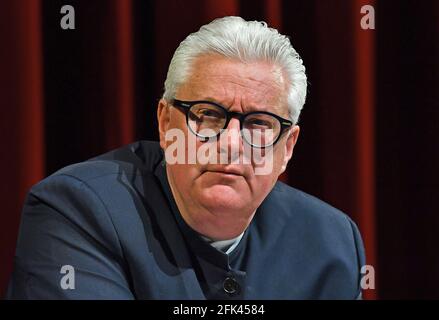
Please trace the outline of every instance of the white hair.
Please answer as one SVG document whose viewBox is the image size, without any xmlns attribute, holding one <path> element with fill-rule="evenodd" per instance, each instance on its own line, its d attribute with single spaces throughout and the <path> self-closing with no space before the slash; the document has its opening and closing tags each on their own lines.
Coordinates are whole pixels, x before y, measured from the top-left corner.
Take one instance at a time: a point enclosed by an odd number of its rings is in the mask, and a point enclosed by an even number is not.
<svg viewBox="0 0 439 320">
<path fill-rule="evenodd" d="M 306 99 L 307 79 L 304 66 L 302 60 L 292 45 L 288 37 L 279 33 L 276 29 L 269 28 L 265 22 L 247 21 L 239 17 L 230 16 L 217 19 L 203 26 L 196 32 L 191 34 L 184 39 L 176 50 L 170 63 L 165 84 L 164 99 L 171 101 L 174 97 L 179 86 L 187 80 L 192 65 L 197 57 L 204 54 L 216 54 L 245 62 L 263 61 L 272 63 L 280 67 L 287 77 L 289 89 L 288 96 L 288 106 L 290 119 L 296 124 Z"/>
</svg>

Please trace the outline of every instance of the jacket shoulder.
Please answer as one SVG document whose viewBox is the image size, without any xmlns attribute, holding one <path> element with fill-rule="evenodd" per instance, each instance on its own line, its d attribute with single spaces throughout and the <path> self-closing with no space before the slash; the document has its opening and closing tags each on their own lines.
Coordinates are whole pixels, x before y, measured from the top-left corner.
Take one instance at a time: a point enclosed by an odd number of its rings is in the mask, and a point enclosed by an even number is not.
<svg viewBox="0 0 439 320">
<path fill-rule="evenodd" d="M 48 183 L 53 177 L 64 176 L 70 176 L 84 182 L 109 175 L 122 174 L 130 176 L 152 172 L 156 166 L 162 159 L 163 153 L 158 142 L 150 141 L 139 141 L 95 157 L 85 161 L 67 166 L 59 170 L 39 183 Z"/>
<path fill-rule="evenodd" d="M 364 250 L 364 245 L 358 228 L 354 221 L 346 214 L 327 203 L 311 195 L 280 182 L 278 182 L 267 198 L 267 202 L 263 206 L 264 208 L 262 218 L 259 222 L 261 224 L 269 224 L 276 233 L 281 234 L 285 234 L 289 241 L 299 240 L 312 246 L 321 248 L 320 252 L 325 252 L 329 255 L 342 253 L 348 255 L 361 266 L 365 263 Z M 288 236 L 294 234 L 294 237 Z"/>
<path fill-rule="evenodd" d="M 320 220 L 329 220 L 342 221 L 351 220 L 349 216 L 340 210 L 310 194 L 290 186 L 282 182 L 277 182 L 270 196 L 273 198 L 273 201 L 285 206 L 285 212 L 289 215 L 306 215 L 307 219 Z"/>
<path fill-rule="evenodd" d="M 302 191 L 278 182 L 261 206 L 261 210 L 256 214 L 257 222 L 255 229 L 258 241 L 273 252 L 281 252 L 288 260 L 295 273 L 300 275 L 304 283 L 313 284 L 321 289 L 317 292 L 309 284 L 310 296 L 317 298 L 333 299 L 343 297 L 349 299 L 357 298 L 361 292 L 360 283 L 360 269 L 365 263 L 365 253 L 360 233 L 354 222 L 344 213 L 325 202 Z"/>
</svg>

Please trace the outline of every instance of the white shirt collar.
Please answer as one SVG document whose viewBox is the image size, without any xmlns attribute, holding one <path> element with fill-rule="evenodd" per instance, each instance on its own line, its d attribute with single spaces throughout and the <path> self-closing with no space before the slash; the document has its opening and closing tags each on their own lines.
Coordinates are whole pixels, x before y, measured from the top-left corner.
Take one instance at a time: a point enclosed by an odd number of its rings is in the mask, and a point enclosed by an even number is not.
<svg viewBox="0 0 439 320">
<path fill-rule="evenodd" d="M 211 245 L 218 250 L 225 252 L 227 254 L 229 254 L 236 248 L 244 234 L 244 232 L 235 238 L 227 240 L 214 241 L 211 239 L 207 237 L 201 235 L 201 237 Z"/>
</svg>

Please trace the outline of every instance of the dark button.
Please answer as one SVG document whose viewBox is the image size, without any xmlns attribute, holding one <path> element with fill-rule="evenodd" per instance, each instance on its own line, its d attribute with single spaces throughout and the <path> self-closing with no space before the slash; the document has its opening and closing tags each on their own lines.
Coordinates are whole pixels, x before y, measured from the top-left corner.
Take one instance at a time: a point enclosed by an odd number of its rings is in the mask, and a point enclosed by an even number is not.
<svg viewBox="0 0 439 320">
<path fill-rule="evenodd" d="M 225 292 L 232 295 L 238 292 L 240 288 L 239 284 L 238 283 L 234 278 L 228 277 L 224 280 L 223 284 L 223 288 Z"/>
</svg>

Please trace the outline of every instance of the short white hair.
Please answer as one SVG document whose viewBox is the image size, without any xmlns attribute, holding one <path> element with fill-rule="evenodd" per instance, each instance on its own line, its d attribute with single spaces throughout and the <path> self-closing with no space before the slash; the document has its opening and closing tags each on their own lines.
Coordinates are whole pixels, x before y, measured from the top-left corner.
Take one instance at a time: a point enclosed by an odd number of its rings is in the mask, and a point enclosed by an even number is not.
<svg viewBox="0 0 439 320">
<path fill-rule="evenodd" d="M 170 63 L 165 84 L 164 99 L 170 101 L 174 98 L 179 86 L 185 82 L 190 74 L 190 69 L 196 58 L 205 54 L 215 54 L 245 62 L 266 61 L 279 66 L 287 78 L 289 88 L 288 97 L 289 118 L 296 124 L 306 99 L 307 79 L 304 66 L 302 60 L 292 45 L 288 37 L 279 33 L 276 29 L 269 28 L 265 22 L 247 21 L 239 17 L 229 16 L 214 20 L 203 26 L 196 32 L 191 34 L 184 39 L 176 50 Z"/>
</svg>

